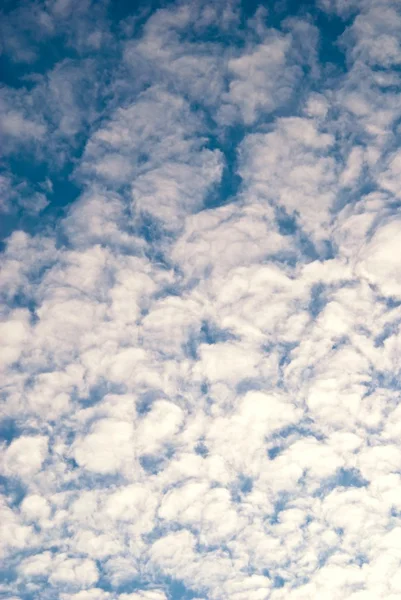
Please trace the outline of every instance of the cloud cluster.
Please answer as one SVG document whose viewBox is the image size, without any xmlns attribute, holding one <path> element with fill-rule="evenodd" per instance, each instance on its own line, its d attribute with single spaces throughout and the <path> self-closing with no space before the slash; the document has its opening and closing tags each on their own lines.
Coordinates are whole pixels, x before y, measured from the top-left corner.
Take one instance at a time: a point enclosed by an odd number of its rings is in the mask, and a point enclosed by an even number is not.
<svg viewBox="0 0 401 600">
<path fill-rule="evenodd" d="M 3 567 L 0 595 L 3 599 L 118 600 L 306 600 L 311 599 L 394 600 L 401 595 L 401 487 L 400 416 L 401 280 L 399 262 L 401 161 L 398 148 L 400 108 L 399 6 L 390 0 L 317 2 L 310 14 L 282 15 L 278 6 L 248 14 L 240 3 L 178 2 L 147 13 L 113 16 L 105 3 L 29 2 L 3 15 L 3 60 L 28 65 L 30 76 L 0 89 L 0 123 L 4 138 L 5 173 L 0 181 L 2 211 L 31 215 L 5 238 L 0 267 L 0 368 L 2 403 L 0 409 L 0 556 Z M 344 55 L 344 65 L 323 64 L 318 25 L 334 18 L 343 24 L 336 44 Z M 77 199 L 58 214 L 53 199 L 63 193 L 51 181 L 72 178 L 79 190 Z M 56 39 L 65 52 L 40 72 L 40 56 Z M 39 176 L 30 175 L 29 161 L 37 167 Z"/>
</svg>

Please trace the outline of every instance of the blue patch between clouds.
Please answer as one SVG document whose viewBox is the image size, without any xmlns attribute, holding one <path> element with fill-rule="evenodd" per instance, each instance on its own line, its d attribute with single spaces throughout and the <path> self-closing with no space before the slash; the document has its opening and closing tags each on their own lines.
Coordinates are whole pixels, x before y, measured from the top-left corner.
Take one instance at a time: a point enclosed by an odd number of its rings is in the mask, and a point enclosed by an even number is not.
<svg viewBox="0 0 401 600">
<path fill-rule="evenodd" d="M 19 436 L 21 432 L 15 420 L 7 418 L 0 421 L 0 442 L 5 442 L 9 445 L 13 440 L 13 439 Z"/>
<path fill-rule="evenodd" d="M 214 324 L 208 321 L 203 321 L 200 332 L 201 336 L 202 342 L 208 344 L 215 344 L 220 342 L 224 342 L 237 339 L 235 335 L 230 332 L 229 330 L 220 328 Z"/>
<path fill-rule="evenodd" d="M 325 290 L 326 289 L 324 285 L 319 283 L 312 286 L 310 302 L 308 308 L 309 313 L 314 320 L 324 308 L 327 302 L 327 300 L 324 294 Z"/>
<path fill-rule="evenodd" d="M 284 493 L 283 493 L 279 495 L 279 499 L 275 502 L 274 507 L 273 513 L 270 517 L 269 521 L 271 525 L 275 525 L 275 524 L 279 523 L 279 516 L 281 511 L 285 510 L 286 504 L 287 506 L 288 495 Z"/>
<path fill-rule="evenodd" d="M 147 473 L 152 474 L 156 474 L 160 472 L 163 468 L 165 464 L 165 459 L 166 458 L 152 455 L 144 455 L 140 457 L 139 461 L 142 467 Z"/>
<path fill-rule="evenodd" d="M 168 592 L 172 600 L 191 600 L 199 595 L 193 591 L 185 586 L 182 582 L 174 579 L 168 581 L 167 588 Z"/>
<path fill-rule="evenodd" d="M 253 488 L 253 480 L 250 476 L 241 475 L 239 479 L 240 479 L 240 489 L 243 494 L 246 494 L 251 492 Z"/>
<path fill-rule="evenodd" d="M 369 482 L 363 478 L 360 472 L 356 469 L 350 469 L 340 468 L 337 474 L 337 485 L 344 487 L 363 487 L 368 486 Z"/>
<path fill-rule="evenodd" d="M 205 457 L 207 456 L 209 452 L 207 447 L 204 442 L 204 441 L 201 440 L 195 447 L 194 450 L 196 453 L 197 454 L 203 457 Z"/>
<path fill-rule="evenodd" d="M 280 576 L 275 576 L 273 582 L 273 588 L 281 588 L 285 586 L 285 579 Z"/>
<path fill-rule="evenodd" d="M 333 476 L 323 481 L 317 491 L 313 495 L 316 497 L 321 497 L 326 495 L 338 487 L 357 488 L 366 487 L 370 483 L 363 478 L 361 474 L 357 469 L 352 469 L 340 468 Z"/>
<path fill-rule="evenodd" d="M 290 438 L 293 436 L 302 437 L 306 437 L 310 436 L 319 441 L 321 441 L 324 439 L 324 435 L 322 434 L 313 427 L 313 422 L 308 422 L 310 421 L 306 419 L 296 425 L 291 425 L 284 428 L 280 430 L 272 436 L 272 439 L 277 440 Z"/>
<path fill-rule="evenodd" d="M 274 447 L 269 449 L 267 452 L 268 456 L 270 460 L 274 460 L 280 453 L 282 450 L 282 448 L 278 446 L 274 446 Z"/>
<path fill-rule="evenodd" d="M 195 592 L 184 584 L 182 581 L 173 578 L 166 577 L 158 579 L 157 584 L 158 589 L 162 588 L 166 592 L 167 596 L 170 600 L 191 600 L 194 598 L 199 597 L 199 592 Z M 116 591 L 120 594 L 126 593 L 129 594 L 142 591 L 151 591 L 155 587 L 149 580 L 145 581 L 138 578 L 133 578 L 118 586 Z M 113 591 L 106 577 L 102 576 L 100 581 L 96 586 L 107 591 Z"/>
<path fill-rule="evenodd" d="M 0 493 L 4 496 L 8 498 L 11 506 L 19 506 L 26 494 L 26 487 L 21 483 L 19 479 L 12 477 L 5 477 L 0 474 Z"/>
<path fill-rule="evenodd" d="M 203 321 L 199 331 L 192 331 L 189 335 L 188 339 L 183 348 L 186 353 L 191 359 L 198 359 L 198 346 L 202 344 L 214 345 L 212 344 L 223 343 L 231 340 L 235 340 L 238 338 L 228 330 L 219 328 L 211 322 Z"/>
<path fill-rule="evenodd" d="M 276 219 L 278 227 L 280 234 L 285 236 L 288 235 L 294 235 L 298 229 L 295 217 L 287 214 L 281 207 L 277 209 Z"/>
<path fill-rule="evenodd" d="M 231 496 L 234 503 L 238 503 L 242 502 L 244 496 L 251 492 L 253 488 L 253 480 L 251 477 L 244 475 L 240 475 L 235 486 L 233 488 L 231 492 Z"/>
<path fill-rule="evenodd" d="M 242 180 L 237 171 L 237 150 L 246 133 L 245 127 L 234 126 L 227 131 L 223 139 L 219 139 L 216 137 L 211 137 L 206 147 L 212 150 L 220 150 L 224 156 L 225 160 L 222 175 L 220 182 L 209 194 L 204 203 L 204 208 L 209 209 L 216 208 L 225 204 L 234 198 L 240 189 Z"/>
</svg>

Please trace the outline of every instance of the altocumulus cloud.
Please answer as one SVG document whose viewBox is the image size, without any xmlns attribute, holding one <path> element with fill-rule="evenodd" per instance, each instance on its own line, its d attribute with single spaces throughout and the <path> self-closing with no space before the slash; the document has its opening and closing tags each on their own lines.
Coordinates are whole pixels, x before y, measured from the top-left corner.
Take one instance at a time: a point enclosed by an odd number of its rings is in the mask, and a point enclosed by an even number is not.
<svg viewBox="0 0 401 600">
<path fill-rule="evenodd" d="M 234 0 L 125 3 L 87 0 L 30 0 L 4 3 L 0 21 L 2 85 L 0 89 L 1 168 L 0 361 L 0 598 L 6 600 L 395 600 L 401 598 L 401 425 L 400 386 L 401 318 L 401 100 L 401 8 L 396 0 L 316 0 L 309 2 L 241 2 Z"/>
</svg>

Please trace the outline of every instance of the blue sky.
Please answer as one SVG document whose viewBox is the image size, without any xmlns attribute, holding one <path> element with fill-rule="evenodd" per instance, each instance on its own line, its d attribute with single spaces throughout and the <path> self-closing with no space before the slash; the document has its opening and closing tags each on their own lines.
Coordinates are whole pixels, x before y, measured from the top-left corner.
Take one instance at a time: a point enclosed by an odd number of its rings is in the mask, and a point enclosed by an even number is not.
<svg viewBox="0 0 401 600">
<path fill-rule="evenodd" d="M 401 595 L 401 424 L 399 358 L 401 346 L 401 154 L 399 150 L 401 114 L 401 12 L 398 2 L 387 0 L 243 1 L 122 2 L 81 0 L 3 1 L 0 19 L 0 254 L 0 384 L 0 600 L 397 600 Z"/>
</svg>

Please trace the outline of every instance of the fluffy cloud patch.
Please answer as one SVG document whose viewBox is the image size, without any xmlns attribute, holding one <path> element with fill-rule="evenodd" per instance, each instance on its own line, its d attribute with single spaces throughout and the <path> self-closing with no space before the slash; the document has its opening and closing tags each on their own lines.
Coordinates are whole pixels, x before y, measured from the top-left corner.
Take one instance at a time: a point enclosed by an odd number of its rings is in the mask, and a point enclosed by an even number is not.
<svg viewBox="0 0 401 600">
<path fill-rule="evenodd" d="M 39 471 L 46 457 L 48 449 L 48 441 L 46 437 L 40 436 L 21 436 L 13 441 L 3 454 L 2 461 L 2 469 L 5 475 L 24 478 L 31 476 Z"/>
</svg>

